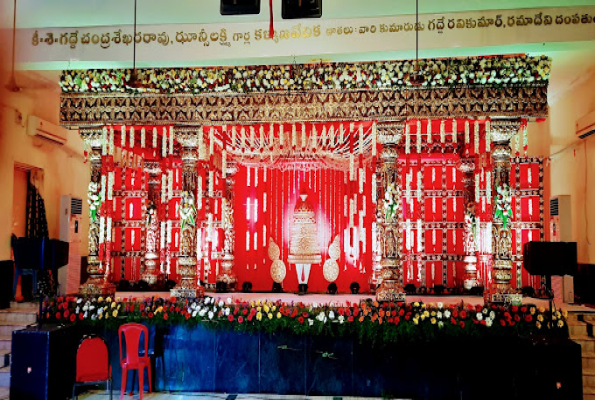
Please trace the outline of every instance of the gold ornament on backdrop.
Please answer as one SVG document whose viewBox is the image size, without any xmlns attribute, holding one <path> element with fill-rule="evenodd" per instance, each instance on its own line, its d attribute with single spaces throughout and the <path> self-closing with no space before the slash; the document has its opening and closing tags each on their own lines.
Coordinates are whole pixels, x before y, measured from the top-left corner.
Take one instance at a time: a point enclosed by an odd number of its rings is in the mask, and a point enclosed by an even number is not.
<svg viewBox="0 0 595 400">
<path fill-rule="evenodd" d="M 269 238 L 268 253 L 269 258 L 273 261 L 270 272 L 272 280 L 277 283 L 282 283 L 286 275 L 286 267 L 284 263 L 279 258 L 280 254 L 280 250 L 278 245 L 274 242 L 272 238 Z"/>
<path fill-rule="evenodd" d="M 328 250 L 329 258 L 325 262 L 323 268 L 323 275 L 325 279 L 329 282 L 335 281 L 338 277 L 340 269 L 337 261 L 340 257 L 340 240 L 339 235 L 336 235 L 333 241 L 329 247 L 329 252 Z"/>
</svg>

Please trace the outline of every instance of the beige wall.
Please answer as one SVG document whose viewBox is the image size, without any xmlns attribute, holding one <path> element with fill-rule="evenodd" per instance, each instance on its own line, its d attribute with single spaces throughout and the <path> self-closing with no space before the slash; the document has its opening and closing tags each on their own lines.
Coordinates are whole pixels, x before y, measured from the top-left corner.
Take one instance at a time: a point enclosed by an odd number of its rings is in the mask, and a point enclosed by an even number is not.
<svg viewBox="0 0 595 400">
<path fill-rule="evenodd" d="M 539 124 L 540 134 L 543 143 L 549 147 L 549 174 L 545 173 L 546 185 L 551 191 L 551 196 L 562 195 L 570 195 L 572 206 L 572 228 L 573 238 L 578 244 L 578 263 L 595 263 L 595 135 L 583 140 L 578 139 L 575 134 L 575 121 L 589 112 L 595 111 L 595 73 L 590 73 L 586 78 L 582 78 L 569 88 L 567 92 L 557 98 L 550 106 L 550 116 L 545 123 Z"/>
<path fill-rule="evenodd" d="M 27 117 L 33 115 L 55 124 L 59 124 L 59 91 L 57 86 L 51 89 L 45 88 L 35 88 L 33 79 L 29 76 L 23 90 L 19 93 L 5 92 L 3 81 L 0 91 L 0 260 L 10 258 L 10 236 L 12 232 L 13 186 L 15 163 L 43 169 L 44 173 L 44 181 L 42 193 L 45 203 L 50 238 L 59 238 L 59 216 L 60 196 L 69 194 L 83 199 L 83 223 L 81 229 L 83 233 L 88 231 L 88 222 L 86 202 L 86 191 L 89 174 L 89 165 L 83 163 L 83 143 L 76 131 L 69 131 L 67 144 L 62 146 L 43 140 L 33 138 L 27 135 L 26 128 Z M 87 250 L 83 245 L 82 253 L 86 254 Z M 85 235 L 82 241 L 86 244 Z"/>
</svg>

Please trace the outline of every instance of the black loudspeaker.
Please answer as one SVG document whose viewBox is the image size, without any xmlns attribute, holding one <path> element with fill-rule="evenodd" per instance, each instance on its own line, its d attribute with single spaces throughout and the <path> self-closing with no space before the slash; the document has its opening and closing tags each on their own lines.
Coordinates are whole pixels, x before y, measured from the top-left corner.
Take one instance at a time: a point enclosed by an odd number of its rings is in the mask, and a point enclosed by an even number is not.
<svg viewBox="0 0 595 400">
<path fill-rule="evenodd" d="M 220 15 L 237 15 L 256 14 L 260 14 L 260 0 L 221 0 L 220 5 Z"/>
<path fill-rule="evenodd" d="M 26 329 L 13 332 L 12 339 L 12 358 L 10 388 L 10 400 L 43 400 L 47 399 L 58 400 L 69 398 L 75 378 L 76 358 L 76 351 L 78 343 L 78 336 L 74 326 L 60 327 L 48 325 L 39 330 L 35 326 Z"/>
<path fill-rule="evenodd" d="M 13 292 L 13 279 L 14 266 L 12 260 L 7 260 L 3 261 L 0 261 L 0 309 L 10 308 L 10 301 L 12 300 Z"/>
<path fill-rule="evenodd" d="M 252 288 L 253 286 L 251 282 L 247 281 L 248 282 L 244 282 L 242 286 L 242 292 L 245 293 L 250 293 L 252 292 Z"/>
<path fill-rule="evenodd" d="M 539 242 L 533 241 L 525 243 L 524 248 L 524 267 L 532 275 L 558 276 L 569 275 L 575 275 L 577 270 L 577 246 L 576 242 Z"/>
<path fill-rule="evenodd" d="M 281 4 L 282 14 L 282 19 L 316 18 L 320 18 L 322 14 L 322 0 L 282 0 Z"/>
</svg>

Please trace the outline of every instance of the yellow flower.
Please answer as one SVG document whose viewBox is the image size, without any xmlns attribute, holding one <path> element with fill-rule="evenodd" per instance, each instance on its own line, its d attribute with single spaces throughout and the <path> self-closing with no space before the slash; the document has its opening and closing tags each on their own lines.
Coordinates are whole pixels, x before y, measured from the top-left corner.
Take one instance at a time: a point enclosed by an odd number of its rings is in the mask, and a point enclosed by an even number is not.
<svg viewBox="0 0 595 400">
<path fill-rule="evenodd" d="M 116 302 L 112 302 L 111 305 L 111 307 L 112 309 L 116 307 Z"/>
<path fill-rule="evenodd" d="M 271 309 L 273 311 L 277 310 L 276 309 L 276 307 L 274 304 Z"/>
<path fill-rule="evenodd" d="M 429 313 L 427 310 L 423 312 L 423 316 L 425 317 L 429 317 Z"/>
<path fill-rule="evenodd" d="M 434 324 L 436 324 L 436 320 L 437 322 L 436 318 L 432 317 L 431 319 L 431 323 Z"/>
<path fill-rule="evenodd" d="M 280 319 L 282 315 L 280 312 L 277 312 L 277 319 Z"/>
<path fill-rule="evenodd" d="M 425 309 L 427 306 L 424 302 L 422 305 L 421 303 L 421 307 Z"/>
<path fill-rule="evenodd" d="M 436 316 L 436 311 L 432 311 L 431 314 L 431 316 Z"/>
<path fill-rule="evenodd" d="M 564 322 L 561 320 L 559 320 L 557 324 L 558 327 L 561 328 L 564 326 Z"/>
<path fill-rule="evenodd" d="M 419 306 L 419 302 L 415 302 L 414 305 L 414 307 L 418 307 Z"/>
<path fill-rule="evenodd" d="M 421 319 L 422 321 L 425 320 L 426 316 L 424 312 L 421 316 Z"/>
<path fill-rule="evenodd" d="M 413 321 L 415 325 L 418 325 L 418 321 L 419 322 L 417 318 L 413 318 Z"/>
<path fill-rule="evenodd" d="M 106 300 L 107 303 L 111 303 L 112 300 L 111 297 L 107 297 Z"/>
<path fill-rule="evenodd" d="M 257 312 L 256 317 L 257 320 L 260 321 L 262 320 L 262 314 L 259 310 L 259 312 Z"/>
<path fill-rule="evenodd" d="M 258 305 L 257 310 L 259 313 L 262 309 L 262 307 L 260 306 L 259 307 Z"/>
<path fill-rule="evenodd" d="M 116 311 L 115 309 L 112 314 L 113 317 L 117 317 L 118 313 L 117 309 Z"/>
<path fill-rule="evenodd" d="M 568 317 L 568 312 L 567 310 L 563 310 L 562 313 L 563 317 L 566 318 Z"/>
<path fill-rule="evenodd" d="M 539 307 L 539 311 L 540 313 L 544 313 L 545 312 L 545 308 L 543 307 Z"/>
<path fill-rule="evenodd" d="M 539 329 L 541 329 L 541 325 L 542 326 L 540 322 L 538 322 L 540 321 L 536 322 L 536 327 Z"/>
<path fill-rule="evenodd" d="M 534 315 L 536 311 L 536 308 L 535 307 L 531 307 L 530 310 L 531 315 Z"/>
<path fill-rule="evenodd" d="M 271 319 L 273 318 L 273 314 L 272 313 L 268 313 L 268 318 Z"/>
<path fill-rule="evenodd" d="M 163 308 L 164 307 L 160 306 L 156 309 L 155 313 L 159 313 L 162 312 Z"/>
<path fill-rule="evenodd" d="M 270 309 L 271 308 L 267 305 L 269 304 L 265 304 L 263 308 L 266 314 L 267 313 L 268 313 Z"/>
<path fill-rule="evenodd" d="M 116 297 L 116 299 L 114 299 L 118 302 L 122 300 L 121 299 L 120 297 Z"/>
<path fill-rule="evenodd" d="M 259 305 L 260 307 L 261 303 L 261 300 L 259 300 L 261 299 L 257 300 L 257 305 Z"/>
<path fill-rule="evenodd" d="M 537 320 L 540 322 L 543 322 L 544 319 L 543 314 L 542 316 L 541 314 L 537 316 Z"/>
<path fill-rule="evenodd" d="M 101 313 L 99 313 L 98 318 L 100 321 L 103 317 L 103 314 Z"/>
<path fill-rule="evenodd" d="M 103 297 L 100 296 L 97 300 L 99 302 L 103 302 Z"/>
</svg>

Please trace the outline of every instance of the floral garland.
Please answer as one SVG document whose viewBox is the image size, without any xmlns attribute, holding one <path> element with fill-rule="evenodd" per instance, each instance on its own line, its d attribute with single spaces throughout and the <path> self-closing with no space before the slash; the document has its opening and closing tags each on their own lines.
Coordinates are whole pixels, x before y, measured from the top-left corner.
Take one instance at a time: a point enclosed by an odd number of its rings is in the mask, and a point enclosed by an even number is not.
<svg viewBox="0 0 595 400">
<path fill-rule="evenodd" d="M 101 205 L 101 198 L 100 194 L 99 183 L 95 182 L 90 182 L 88 188 L 87 197 L 89 198 L 87 199 L 89 206 L 89 214 L 92 222 L 95 222 L 99 210 Z"/>
<path fill-rule="evenodd" d="M 409 60 L 366 63 L 333 63 L 300 66 L 299 71 L 290 65 L 203 68 L 161 68 L 137 70 L 137 75 L 143 86 L 139 88 L 130 86 L 131 70 L 101 70 L 97 69 L 64 71 L 60 80 L 62 91 L 66 93 L 92 92 L 97 93 L 208 93 L 212 92 L 229 93 L 241 93 L 298 90 L 393 89 L 414 86 L 411 82 L 416 62 Z M 420 87 L 451 87 L 486 86 L 495 87 L 548 85 L 552 61 L 547 57 L 509 56 L 461 59 L 420 60 L 420 74 L 425 78 Z"/>
<path fill-rule="evenodd" d="M 180 204 L 180 211 L 179 211 L 181 223 L 181 230 L 185 229 L 184 228 L 185 224 L 189 224 L 190 226 L 194 226 L 195 224 L 196 209 L 194 203 L 194 198 L 191 192 L 185 191 L 182 194 Z"/>
<path fill-rule="evenodd" d="M 504 229 L 508 228 L 507 227 L 508 219 L 512 218 L 511 197 L 510 192 L 509 185 L 505 183 L 506 184 L 500 185 L 496 188 L 497 193 L 495 197 L 495 201 L 496 207 L 494 216 L 498 219 L 502 220 Z"/>
<path fill-rule="evenodd" d="M 545 309 L 532 306 L 477 306 L 461 303 L 450 305 L 415 302 L 406 304 L 380 303 L 370 300 L 340 306 L 262 301 L 247 302 L 238 300 L 206 298 L 202 299 L 150 298 L 140 301 L 129 299 L 93 298 L 59 297 L 44 301 L 42 313 L 45 320 L 52 322 L 72 322 L 85 323 L 104 328 L 115 328 L 126 322 L 145 322 L 160 326 L 177 325 L 218 327 L 250 332 L 266 331 L 264 332 L 288 331 L 295 334 L 328 335 L 343 337 L 356 337 L 371 344 L 432 339 L 436 337 L 453 337 L 485 335 L 508 336 L 525 336 L 537 334 L 541 332 L 567 336 L 566 311 L 557 311 L 551 316 Z"/>
<path fill-rule="evenodd" d="M 395 216 L 397 209 L 398 204 L 396 199 L 400 197 L 398 190 L 393 182 L 388 185 L 385 192 L 384 204 L 385 216 L 386 220 L 391 220 Z"/>
</svg>

